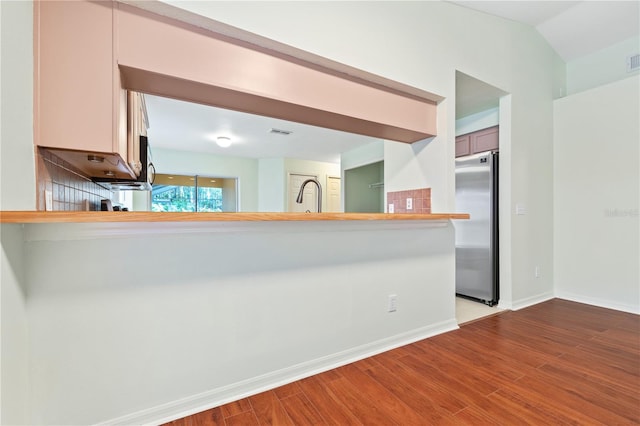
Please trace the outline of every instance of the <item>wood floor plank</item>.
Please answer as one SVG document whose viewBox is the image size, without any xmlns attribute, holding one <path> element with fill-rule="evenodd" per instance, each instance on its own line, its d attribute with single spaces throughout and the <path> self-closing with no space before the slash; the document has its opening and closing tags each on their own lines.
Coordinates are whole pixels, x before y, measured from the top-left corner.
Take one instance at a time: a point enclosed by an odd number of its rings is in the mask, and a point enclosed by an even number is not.
<svg viewBox="0 0 640 426">
<path fill-rule="evenodd" d="M 432 383 L 444 392 L 451 393 L 455 393 L 458 399 L 462 401 L 467 405 L 473 404 L 485 399 L 486 395 L 471 387 L 467 386 L 458 380 L 464 373 L 461 372 L 454 375 L 445 374 L 436 368 L 423 362 L 419 359 L 413 356 L 402 357 L 400 362 L 409 367 L 414 371 L 418 373 L 423 377 L 428 377 Z"/>
<path fill-rule="evenodd" d="M 619 345 L 613 345 L 597 340 L 593 339 L 580 345 L 579 345 L 577 349 L 591 353 L 600 358 L 608 360 L 608 362 L 617 364 L 622 368 L 627 370 L 631 373 L 638 373 L 638 355 L 634 351 L 629 348 L 625 348 Z"/>
<path fill-rule="evenodd" d="M 629 420 L 622 416 L 606 408 L 600 406 L 591 402 L 592 394 L 583 387 L 576 386 L 572 383 L 556 382 L 543 373 L 537 372 L 524 377 L 516 382 L 520 386 L 526 388 L 540 399 L 545 399 L 558 410 L 570 409 L 584 414 L 591 419 L 606 424 L 616 424 L 620 425 L 629 424 Z"/>
<path fill-rule="evenodd" d="M 599 334 L 592 338 L 592 340 L 619 347 L 625 350 L 630 351 L 637 355 L 640 355 L 640 330 L 632 331 L 623 329 L 613 328 Z"/>
<path fill-rule="evenodd" d="M 375 367 L 379 365 L 372 356 L 359 361 L 355 364 L 358 368 L 364 371 L 368 370 L 367 369 Z"/>
<path fill-rule="evenodd" d="M 219 425 L 304 425 L 308 424 L 349 425 L 536 425 L 621 425 L 640 424 L 640 316 L 558 299 L 554 299 L 517 311 L 509 311 L 468 324 L 459 329 L 380 354 L 318 375 L 173 422 L 174 426 Z"/>
<path fill-rule="evenodd" d="M 502 338 L 483 327 L 475 327 L 470 330 L 464 330 L 468 333 L 460 336 L 469 341 L 480 346 L 486 351 L 503 355 L 511 359 L 515 359 L 531 367 L 536 368 L 554 358 L 552 355 L 539 351 L 535 348 L 524 346 L 518 341 Z"/>
<path fill-rule="evenodd" d="M 394 372 L 398 380 L 403 381 L 406 386 L 409 386 L 431 400 L 438 410 L 443 410 L 450 414 L 454 414 L 468 406 L 458 395 L 447 390 L 443 390 L 441 386 L 431 381 L 429 377 L 422 376 L 417 372 L 397 360 L 393 357 L 385 357 L 381 355 L 375 357 L 386 368 Z"/>
<path fill-rule="evenodd" d="M 298 382 L 294 382 L 279 387 L 274 389 L 274 391 L 278 398 L 282 399 L 287 397 L 302 392 L 302 391 Z"/>
<path fill-rule="evenodd" d="M 524 350 L 524 347 L 516 342 L 506 339 L 501 339 L 494 336 L 487 336 L 481 331 L 476 332 L 471 330 L 465 330 L 456 339 L 460 338 L 464 339 L 463 347 L 468 350 L 484 356 L 488 356 L 492 361 L 497 362 L 502 365 L 508 365 L 516 370 L 531 368 L 536 368 L 546 363 L 551 357 L 534 349 Z"/>
<path fill-rule="evenodd" d="M 373 402 L 347 379 L 345 377 L 332 381 L 326 384 L 331 391 L 349 410 L 360 422 L 366 425 L 387 424 L 392 424 L 383 412 L 382 413 Z"/>
<path fill-rule="evenodd" d="M 476 426 L 481 425 L 485 426 L 502 425 L 503 423 L 485 413 L 481 412 L 474 407 L 467 407 L 454 415 L 455 423 L 457 425 L 464 426 L 462 425 L 472 426 Z"/>
<path fill-rule="evenodd" d="M 253 411 L 248 411 L 238 414 L 234 415 L 230 417 L 226 417 L 225 420 L 227 426 L 258 426 L 260 424 Z"/>
<path fill-rule="evenodd" d="M 417 345 L 412 345 L 412 348 L 420 349 L 424 351 L 423 356 L 416 352 L 414 355 L 436 367 L 444 373 L 454 376 L 460 382 L 484 395 L 488 395 L 498 390 L 505 379 L 496 376 L 491 371 L 480 369 L 470 369 L 461 367 L 467 362 L 466 359 L 460 357 L 441 348 L 436 344 L 431 344 L 426 340 Z"/>
<path fill-rule="evenodd" d="M 547 413 L 558 420 L 549 424 L 566 425 L 602 425 L 604 424 L 569 406 L 558 407 L 562 404 L 555 402 L 553 393 L 551 392 L 543 397 L 537 392 L 517 382 L 507 384 L 497 392 L 506 395 L 510 398 L 516 398 L 521 400 L 536 407 L 537 410 Z"/>
<path fill-rule="evenodd" d="M 342 375 L 339 373 L 337 369 L 333 369 L 321 373 L 318 375 L 324 382 L 328 382 L 334 380 L 342 378 Z"/>
<path fill-rule="evenodd" d="M 327 423 L 313 405 L 303 393 L 297 393 L 284 399 L 280 400 L 287 413 L 295 425 L 324 425 Z"/>
<path fill-rule="evenodd" d="M 616 383 L 617 385 L 627 387 L 632 392 L 638 392 L 638 386 L 639 380 L 638 375 L 620 368 L 613 364 L 609 364 L 606 360 L 578 350 L 574 352 L 565 354 L 558 358 L 555 362 L 563 362 L 572 365 L 576 368 L 579 368 L 586 373 L 603 381 Z"/>
<path fill-rule="evenodd" d="M 191 426 L 224 426 L 225 424 L 224 418 L 221 407 L 215 407 L 217 408 L 210 409 L 192 416 L 192 421 Z"/>
<path fill-rule="evenodd" d="M 614 412 L 621 416 L 625 417 L 634 422 L 640 422 L 640 397 L 636 394 L 626 392 L 626 390 L 593 380 L 587 376 L 557 365 L 548 364 L 538 370 L 549 376 L 547 381 L 569 383 L 575 385 L 566 389 L 575 394 L 580 394 L 583 399 L 593 404 Z"/>
<path fill-rule="evenodd" d="M 471 348 L 468 342 L 449 334 L 438 336 L 438 344 L 444 349 L 448 350 L 449 352 L 458 354 L 467 361 L 461 368 L 471 369 L 474 368 L 487 369 L 493 371 L 494 374 L 508 380 L 515 380 L 523 376 L 529 369 L 524 366 L 514 363 L 505 363 L 495 358 L 490 354 L 484 353 L 480 353 Z"/>
<path fill-rule="evenodd" d="M 335 397 L 333 393 L 325 386 L 319 376 L 313 376 L 300 381 L 300 386 L 304 393 L 329 425 L 343 425 L 347 426 L 351 425 L 358 426 L 362 424 L 341 401 L 340 398 Z M 329 377 L 327 383 L 333 381 Z"/>
<path fill-rule="evenodd" d="M 413 410 L 424 420 L 425 424 L 434 425 L 451 424 L 455 423 L 453 416 L 442 410 L 428 397 L 417 391 L 402 380 L 398 380 L 394 372 L 381 365 L 367 369 L 366 373 L 386 388 Z"/>
<path fill-rule="evenodd" d="M 370 376 L 354 365 L 351 364 L 340 368 L 340 370 L 345 378 L 350 381 L 362 392 L 366 394 L 369 398 L 387 418 L 399 424 L 414 425 L 421 425 L 424 421 L 421 415 L 417 413 L 407 405 L 392 392 Z"/>
<path fill-rule="evenodd" d="M 230 417 L 239 414 L 253 410 L 252 409 L 251 405 L 247 397 L 239 400 L 220 406 L 224 418 Z"/>
<path fill-rule="evenodd" d="M 277 396 L 275 390 L 265 392 L 249 397 L 249 400 L 256 416 L 262 425 L 282 425 L 289 426 L 294 424 L 288 415 L 278 396 Z"/>
</svg>

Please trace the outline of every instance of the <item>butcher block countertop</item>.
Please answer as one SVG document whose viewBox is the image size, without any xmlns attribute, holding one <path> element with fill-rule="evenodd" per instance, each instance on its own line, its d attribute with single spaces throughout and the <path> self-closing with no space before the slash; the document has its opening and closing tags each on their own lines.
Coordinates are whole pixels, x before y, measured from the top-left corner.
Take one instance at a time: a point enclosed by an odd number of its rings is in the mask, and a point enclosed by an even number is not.
<svg viewBox="0 0 640 426">
<path fill-rule="evenodd" d="M 57 211 L 53 212 L 35 211 L 0 211 L 0 223 L 94 223 L 117 222 L 143 222 L 148 223 L 171 222 L 223 222 L 306 221 L 406 221 L 464 219 L 469 219 L 469 214 L 455 213 L 421 214 L 350 213 L 214 213 L 204 212 L 192 213 L 170 212 L 115 212 L 93 211 Z"/>
</svg>

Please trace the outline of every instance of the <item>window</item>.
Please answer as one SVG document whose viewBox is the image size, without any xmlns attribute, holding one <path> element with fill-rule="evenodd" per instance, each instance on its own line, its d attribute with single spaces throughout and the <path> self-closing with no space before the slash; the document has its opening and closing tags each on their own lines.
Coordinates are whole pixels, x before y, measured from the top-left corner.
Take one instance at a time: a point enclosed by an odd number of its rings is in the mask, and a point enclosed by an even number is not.
<svg viewBox="0 0 640 426">
<path fill-rule="evenodd" d="M 152 211 L 157 212 L 233 212 L 237 211 L 236 178 L 228 178 L 158 174 L 152 187 Z"/>
</svg>

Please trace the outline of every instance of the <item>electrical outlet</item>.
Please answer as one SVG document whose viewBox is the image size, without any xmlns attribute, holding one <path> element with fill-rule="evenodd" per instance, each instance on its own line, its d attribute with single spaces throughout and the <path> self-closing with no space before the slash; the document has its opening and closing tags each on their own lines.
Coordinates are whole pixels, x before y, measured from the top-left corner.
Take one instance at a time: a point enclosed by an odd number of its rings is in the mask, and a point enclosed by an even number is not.
<svg viewBox="0 0 640 426">
<path fill-rule="evenodd" d="M 395 294 L 390 294 L 388 297 L 388 312 L 396 312 L 397 308 L 397 295 Z"/>
<path fill-rule="evenodd" d="M 392 203 L 391 202 L 388 206 L 388 213 L 394 213 L 394 204 Z"/>
<path fill-rule="evenodd" d="M 540 276 L 540 268 L 539 266 L 535 266 L 534 271 L 534 276 L 535 278 L 539 278 Z"/>
<path fill-rule="evenodd" d="M 412 198 L 407 198 L 406 201 L 406 209 L 408 210 L 412 210 L 413 208 L 413 202 Z"/>
</svg>

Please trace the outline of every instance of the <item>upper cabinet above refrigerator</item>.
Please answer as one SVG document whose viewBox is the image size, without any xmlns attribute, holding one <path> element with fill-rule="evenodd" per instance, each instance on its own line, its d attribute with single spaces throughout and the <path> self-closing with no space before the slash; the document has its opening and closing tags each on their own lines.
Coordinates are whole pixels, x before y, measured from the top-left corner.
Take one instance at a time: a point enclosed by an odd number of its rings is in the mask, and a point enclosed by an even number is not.
<svg viewBox="0 0 640 426">
<path fill-rule="evenodd" d="M 456 137 L 456 146 L 455 153 L 456 157 L 465 156 L 488 151 L 495 151 L 499 149 L 498 125 L 489 128 Z"/>
</svg>

